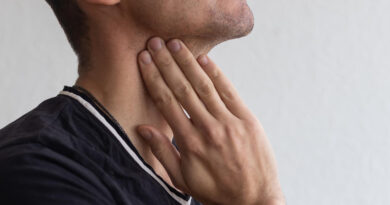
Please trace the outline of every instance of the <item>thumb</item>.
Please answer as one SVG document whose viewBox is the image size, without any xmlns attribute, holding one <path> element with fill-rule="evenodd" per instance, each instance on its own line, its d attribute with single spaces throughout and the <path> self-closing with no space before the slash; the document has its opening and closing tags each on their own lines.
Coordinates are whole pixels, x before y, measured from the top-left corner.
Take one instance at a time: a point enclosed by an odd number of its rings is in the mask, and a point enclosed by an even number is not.
<svg viewBox="0 0 390 205">
<path fill-rule="evenodd" d="M 189 193 L 183 177 L 181 170 L 181 159 L 178 151 L 173 145 L 167 136 L 165 135 L 157 129 L 151 126 L 139 126 L 137 129 L 138 132 L 149 145 L 153 154 L 160 162 L 166 170 L 172 182 L 176 187 L 184 192 Z"/>
</svg>

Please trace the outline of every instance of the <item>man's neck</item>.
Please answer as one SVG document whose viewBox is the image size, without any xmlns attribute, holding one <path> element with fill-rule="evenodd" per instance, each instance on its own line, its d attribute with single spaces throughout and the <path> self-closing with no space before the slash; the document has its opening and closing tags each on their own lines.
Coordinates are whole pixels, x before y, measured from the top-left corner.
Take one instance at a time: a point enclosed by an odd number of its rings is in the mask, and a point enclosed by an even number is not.
<svg viewBox="0 0 390 205">
<path fill-rule="evenodd" d="M 110 36 L 104 36 L 108 34 L 95 35 L 90 39 L 91 43 L 91 48 L 90 63 L 88 68 L 81 68 L 80 75 L 75 84 L 89 91 L 108 111 L 117 120 L 141 155 L 159 174 L 165 175 L 161 165 L 158 161 L 152 154 L 149 147 L 136 132 L 137 125 L 146 124 L 151 125 L 163 132 L 167 136 L 172 138 L 173 134 L 171 129 L 153 102 L 149 95 L 141 77 L 137 61 L 138 54 L 146 48 L 146 42 L 153 35 L 129 33 L 125 36 L 120 33 L 110 33 Z M 189 39 L 181 39 L 188 45 L 195 57 L 208 52 L 211 47 L 207 48 L 197 41 Z"/>
</svg>

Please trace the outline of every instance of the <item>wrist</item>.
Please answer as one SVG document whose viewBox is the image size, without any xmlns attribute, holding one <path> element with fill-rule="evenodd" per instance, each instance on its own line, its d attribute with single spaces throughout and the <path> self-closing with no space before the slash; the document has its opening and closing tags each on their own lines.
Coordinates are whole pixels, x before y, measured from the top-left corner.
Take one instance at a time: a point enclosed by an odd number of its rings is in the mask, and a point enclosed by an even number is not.
<svg viewBox="0 0 390 205">
<path fill-rule="evenodd" d="M 258 201 L 253 203 L 243 202 L 244 201 L 229 203 L 214 203 L 208 202 L 205 203 L 203 202 L 204 205 L 235 205 L 239 204 L 254 205 L 286 205 L 286 203 L 284 197 L 275 197 L 266 200 Z"/>
<path fill-rule="evenodd" d="M 249 203 L 247 204 L 254 205 L 284 205 L 286 204 L 285 200 L 284 195 L 280 187 L 281 186 L 274 186 L 273 188 L 269 188 L 267 191 L 263 191 L 262 194 L 258 195 L 258 196 L 255 201 L 251 201 L 255 203 Z"/>
<path fill-rule="evenodd" d="M 277 198 L 273 198 L 261 203 L 257 203 L 260 205 L 285 205 L 286 203 L 284 197 L 279 197 Z"/>
</svg>

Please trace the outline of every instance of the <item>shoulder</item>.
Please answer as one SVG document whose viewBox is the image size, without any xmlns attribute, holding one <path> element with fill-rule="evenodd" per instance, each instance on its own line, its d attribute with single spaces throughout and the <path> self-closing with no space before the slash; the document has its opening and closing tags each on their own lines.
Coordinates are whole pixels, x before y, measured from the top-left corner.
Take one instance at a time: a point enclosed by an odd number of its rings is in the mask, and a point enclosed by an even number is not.
<svg viewBox="0 0 390 205">
<path fill-rule="evenodd" d="M 39 143 L 25 143 L 7 147 L 0 150 L 0 204 L 78 204 L 82 205 L 91 204 L 112 204 L 112 197 L 109 191 L 95 174 L 90 170 L 81 165 L 76 161 L 72 160 L 60 153 Z"/>
<path fill-rule="evenodd" d="M 55 97 L 44 101 L 35 108 L 0 130 L 0 150 L 9 147 L 30 143 L 42 144 L 48 147 L 53 147 L 58 148 L 62 146 L 78 149 L 84 147 L 93 147 L 92 143 L 96 143 L 96 141 L 91 142 L 90 138 L 84 137 L 92 135 L 89 132 L 95 128 L 96 122 L 75 100 L 63 95 L 59 95 Z"/>
<path fill-rule="evenodd" d="M 4 146 L 12 141 L 18 141 L 22 139 L 26 140 L 30 139 L 39 135 L 41 131 L 52 125 L 53 122 L 58 119 L 61 114 L 63 110 L 70 106 L 69 100 L 61 96 L 57 96 L 44 101 L 35 108 L 9 124 L 0 130 L 0 148 Z"/>
<path fill-rule="evenodd" d="M 91 204 L 113 204 L 111 193 L 99 178 L 93 171 L 93 166 L 88 166 L 88 159 L 82 161 L 83 153 L 74 146 L 90 147 L 89 143 L 72 136 L 67 127 L 68 125 L 63 122 L 72 122 L 64 118 L 69 118 L 75 105 L 66 96 L 58 96 L 43 102 L 37 107 L 2 129 L 0 131 L 0 204 L 78 204 L 82 205 Z"/>
</svg>

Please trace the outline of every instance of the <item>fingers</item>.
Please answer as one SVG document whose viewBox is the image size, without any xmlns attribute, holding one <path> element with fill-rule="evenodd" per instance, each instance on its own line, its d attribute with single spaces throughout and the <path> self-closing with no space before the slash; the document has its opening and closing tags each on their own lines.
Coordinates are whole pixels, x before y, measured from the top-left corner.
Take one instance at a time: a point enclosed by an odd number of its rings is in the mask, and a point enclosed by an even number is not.
<svg viewBox="0 0 390 205">
<path fill-rule="evenodd" d="M 167 49 L 163 40 L 157 37 L 155 37 L 148 42 L 148 49 L 151 54 L 153 61 L 154 66 L 158 68 L 158 70 L 161 74 L 166 84 L 170 89 L 178 101 L 184 108 L 189 114 L 196 125 L 200 125 L 211 122 L 213 118 L 211 114 L 207 110 L 205 106 L 196 94 L 191 84 L 187 79 Z M 154 89 L 149 92 L 158 92 L 158 89 Z"/>
<path fill-rule="evenodd" d="M 163 166 L 167 172 L 174 185 L 181 190 L 188 193 L 188 190 L 183 177 L 181 170 L 180 160 L 181 160 L 179 153 L 170 141 L 169 138 L 164 135 L 158 130 L 153 127 L 149 126 L 139 126 L 138 131 L 145 141 L 150 145 L 152 153 L 153 153 Z"/>
<path fill-rule="evenodd" d="M 146 51 L 143 51 L 139 56 L 141 74 L 144 80 L 146 86 L 149 93 L 156 105 L 167 121 L 171 127 L 174 133 L 178 134 L 182 136 L 188 132 L 193 127 L 192 124 L 183 111 L 179 103 L 178 103 L 170 89 L 168 88 L 158 70 L 152 61 L 150 54 Z"/>
<path fill-rule="evenodd" d="M 205 105 L 210 113 L 217 118 L 221 118 L 225 117 L 229 113 L 225 105 L 220 98 L 212 82 L 205 72 L 202 69 L 196 60 L 193 55 L 184 44 L 184 43 L 177 39 L 175 39 L 168 42 L 167 46 L 170 51 L 172 56 L 175 60 L 178 66 L 184 74 L 189 81 L 199 97 Z"/>
<path fill-rule="evenodd" d="M 252 115 L 250 111 L 239 96 L 238 93 L 233 85 L 230 81 L 224 74 L 220 68 L 210 59 L 205 55 L 203 55 L 198 58 L 199 63 L 205 72 L 209 77 L 218 91 L 219 95 L 226 106 L 232 114 L 241 119 L 251 118 Z"/>
</svg>

